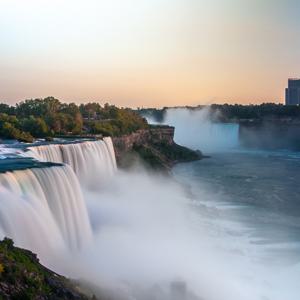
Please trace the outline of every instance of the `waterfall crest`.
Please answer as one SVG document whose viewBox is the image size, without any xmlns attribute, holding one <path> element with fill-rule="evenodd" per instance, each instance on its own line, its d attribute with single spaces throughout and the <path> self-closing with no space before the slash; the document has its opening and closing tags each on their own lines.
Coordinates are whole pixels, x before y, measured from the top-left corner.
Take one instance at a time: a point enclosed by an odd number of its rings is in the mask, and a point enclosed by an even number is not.
<svg viewBox="0 0 300 300">
<path fill-rule="evenodd" d="M 77 249 L 91 240 L 92 232 L 86 206 L 84 201 L 79 183 L 77 178 L 73 171 L 68 165 L 63 166 L 8 172 L 0 174 L 0 233 L 13 239 L 18 245 L 36 250 L 40 253 L 46 253 L 48 247 L 66 246 L 72 249 Z"/>
<path fill-rule="evenodd" d="M 61 163 L 68 164 L 72 168 L 83 184 L 89 187 L 97 187 L 104 181 L 115 173 L 117 167 L 114 150 L 111 138 L 104 138 L 103 140 L 95 141 L 89 141 L 71 144 L 55 144 L 30 147 L 28 153 L 26 154 L 40 161 L 47 162 Z"/>
</svg>

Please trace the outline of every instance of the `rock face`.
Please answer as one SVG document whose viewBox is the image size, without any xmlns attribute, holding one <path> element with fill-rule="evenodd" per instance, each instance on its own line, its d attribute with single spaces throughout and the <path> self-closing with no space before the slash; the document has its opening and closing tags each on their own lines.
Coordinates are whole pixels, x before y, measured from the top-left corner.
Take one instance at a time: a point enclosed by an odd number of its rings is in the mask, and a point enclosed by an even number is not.
<svg viewBox="0 0 300 300">
<path fill-rule="evenodd" d="M 90 299 L 82 294 L 75 285 L 69 280 L 49 270 L 40 264 L 37 256 L 30 251 L 14 247 L 12 239 L 5 239 L 0 242 L 0 299 L 25 299 L 23 300 L 35 299 L 44 300 L 49 299 L 53 300 L 64 299 L 69 299 L 86 300 Z"/>
<path fill-rule="evenodd" d="M 170 126 L 156 126 L 149 129 L 145 129 L 139 130 L 129 135 L 125 135 L 120 137 L 116 137 L 112 138 L 114 146 L 117 159 L 118 160 L 126 153 L 132 151 L 135 146 L 140 146 L 145 145 L 151 143 L 151 144 L 156 143 L 165 143 L 169 145 L 174 144 L 174 136 L 175 128 Z"/>
<path fill-rule="evenodd" d="M 114 137 L 113 140 L 116 156 L 119 166 L 124 166 L 126 167 L 132 163 L 133 159 L 133 154 L 137 155 L 152 168 L 166 170 L 171 168 L 176 163 L 202 159 L 202 155 L 200 151 L 194 151 L 182 146 L 178 145 L 174 142 L 174 136 L 175 128 L 170 126 L 152 126 L 148 129 L 139 130 L 129 135 L 118 137 Z"/>
</svg>

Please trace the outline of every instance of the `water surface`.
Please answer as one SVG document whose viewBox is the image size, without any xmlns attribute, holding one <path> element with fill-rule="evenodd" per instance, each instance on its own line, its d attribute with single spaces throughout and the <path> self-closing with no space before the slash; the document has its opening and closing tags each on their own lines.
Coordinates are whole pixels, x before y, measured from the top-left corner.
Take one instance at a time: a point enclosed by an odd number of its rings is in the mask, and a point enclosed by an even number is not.
<svg viewBox="0 0 300 300">
<path fill-rule="evenodd" d="M 280 265 L 297 264 L 300 260 L 300 184 L 300 153 L 285 151 L 273 151 L 237 150 L 225 153 L 216 153 L 209 159 L 187 164 L 178 164 L 173 171 L 176 177 L 190 187 L 195 199 L 195 203 L 214 209 L 209 216 L 211 223 L 219 223 L 220 227 L 227 232 L 228 236 L 236 235 L 248 240 L 248 244 L 241 244 L 239 250 L 244 252 L 249 245 L 255 245 L 257 259 L 268 260 Z"/>
</svg>

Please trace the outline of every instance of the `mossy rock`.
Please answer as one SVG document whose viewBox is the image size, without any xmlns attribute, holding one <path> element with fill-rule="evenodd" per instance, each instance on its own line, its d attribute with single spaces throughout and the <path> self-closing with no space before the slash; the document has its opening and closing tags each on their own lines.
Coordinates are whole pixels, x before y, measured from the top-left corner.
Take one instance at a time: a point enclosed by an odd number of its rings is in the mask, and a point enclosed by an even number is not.
<svg viewBox="0 0 300 300">
<path fill-rule="evenodd" d="M 74 284 L 69 280 L 51 271 L 40 264 L 36 255 L 30 251 L 14 247 L 13 240 L 5 238 L 4 240 L 0 242 L 0 300 L 5 299 L 15 299 L 22 300 L 39 299 L 44 300 L 49 299 L 53 300 L 58 299 L 68 299 L 87 300 L 89 298 L 82 294 Z"/>
</svg>

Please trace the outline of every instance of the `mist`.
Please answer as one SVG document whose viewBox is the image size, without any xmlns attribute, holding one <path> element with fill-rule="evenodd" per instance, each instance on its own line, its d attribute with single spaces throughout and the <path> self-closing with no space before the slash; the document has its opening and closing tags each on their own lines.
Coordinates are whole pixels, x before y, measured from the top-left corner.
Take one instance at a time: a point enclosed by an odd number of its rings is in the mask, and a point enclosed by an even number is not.
<svg viewBox="0 0 300 300">
<path fill-rule="evenodd" d="M 216 123 L 212 121 L 212 113 L 209 107 L 206 107 L 201 109 L 193 110 L 182 108 L 172 108 L 167 110 L 164 120 L 164 124 L 170 125 L 175 127 L 175 142 L 193 149 L 198 149 L 206 153 L 222 152 L 236 148 L 239 146 L 239 125 L 232 123 Z M 150 119 L 148 120 L 151 124 L 154 121 Z"/>
<path fill-rule="evenodd" d="M 203 299 L 220 300 L 225 298 L 238 300 L 245 299 L 256 299 L 254 294 L 238 275 L 239 268 L 225 259 L 229 259 L 232 255 L 218 250 L 220 242 L 207 234 L 206 230 L 200 226 L 202 220 L 197 217 L 200 224 L 193 222 L 195 215 L 191 209 L 192 199 L 188 198 L 183 187 L 172 181 L 162 177 L 156 178 L 143 171 L 129 173 L 119 172 L 107 187 L 98 192 L 85 192 L 94 234 L 94 245 L 72 258 L 70 275 L 80 274 L 87 280 L 100 287 L 104 290 L 109 290 L 119 299 L 173 299 L 175 291 L 170 287 L 175 284 L 184 286 L 181 299 Z M 74 261 L 81 263 L 74 266 Z"/>
<path fill-rule="evenodd" d="M 130 172 L 119 171 L 107 186 L 98 191 L 84 191 L 94 235 L 94 243 L 80 252 L 68 257 L 62 271 L 72 277 L 89 282 L 97 295 L 108 295 L 114 299 L 149 299 L 164 300 L 168 299 L 241 300 L 282 299 L 278 292 L 288 295 L 285 288 L 278 290 L 280 271 L 270 264 L 262 263 L 263 255 L 259 251 L 259 247 L 246 238 L 248 229 L 236 221 L 232 214 L 232 222 L 225 223 L 218 220 L 222 211 L 213 205 L 213 194 L 207 193 L 207 189 L 196 196 L 186 187 L 168 178 L 154 176 L 140 169 Z M 292 297 L 290 289 L 290 299 L 298 299 Z M 205 206 L 206 201 L 211 206 Z"/>
<path fill-rule="evenodd" d="M 140 168 L 130 172 L 119 171 L 103 186 L 97 190 L 84 187 L 82 191 L 92 229 L 92 241 L 87 240 L 80 249 L 71 249 L 61 240 L 59 231 L 55 229 L 55 235 L 46 228 L 50 226 L 47 214 L 47 226 L 33 208 L 27 209 L 32 204 L 24 202 L 24 209 L 19 207 L 17 196 L 0 189 L 2 208 L 10 218 L 11 224 L 21 224 L 20 215 L 16 213 L 21 210 L 29 228 L 17 228 L 16 242 L 18 246 L 26 245 L 33 251 L 37 251 L 42 262 L 56 271 L 77 280 L 102 299 L 103 295 L 110 299 L 127 300 L 131 299 L 144 300 L 152 299 L 159 300 L 175 299 L 186 300 L 202 299 L 207 300 L 259 300 L 263 299 L 278 300 L 286 299 L 297 300 L 297 284 L 285 281 L 285 277 L 291 278 L 291 271 L 297 276 L 299 268 L 295 267 L 287 272 L 263 261 L 264 256 L 260 253 L 258 244 L 254 244 L 247 237 L 248 228 L 235 220 L 234 211 L 230 212 L 229 221 L 224 222 L 220 217 L 223 213 L 222 208 L 215 205 L 216 196 L 201 184 L 201 193 L 194 194 L 190 187 L 177 182 L 173 179 L 152 174 Z M 28 229 L 36 243 L 28 245 Z M 40 225 L 35 231 L 37 219 Z M 222 200 L 223 195 L 218 195 L 218 200 Z M 45 241 L 40 238 L 48 236 Z"/>
</svg>

